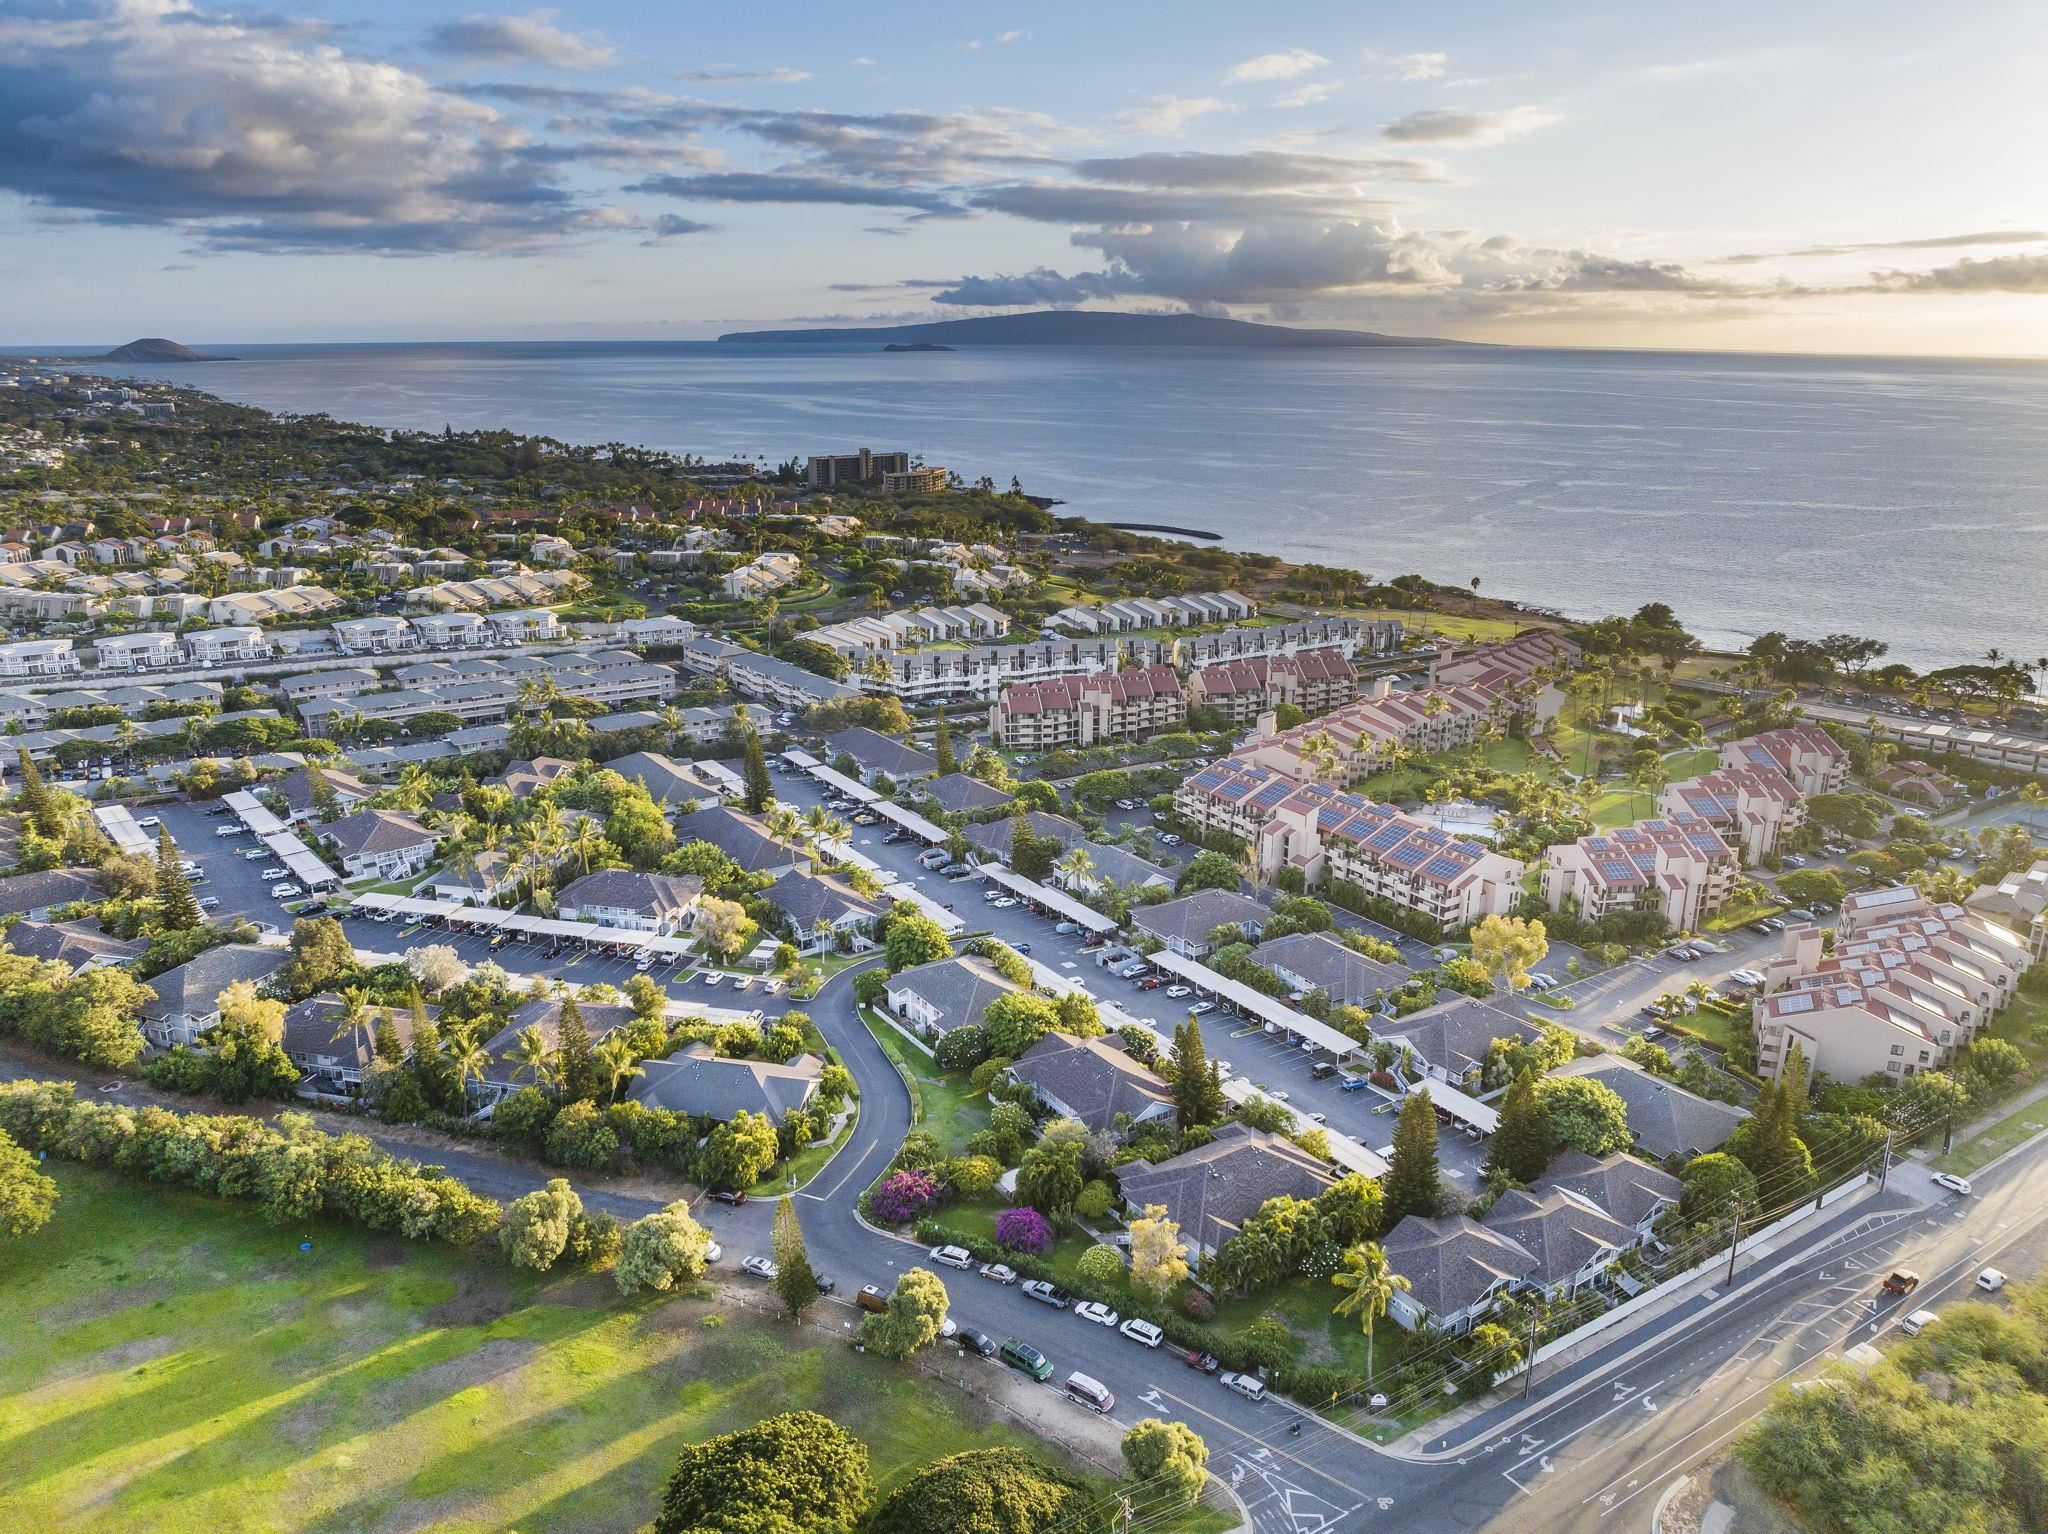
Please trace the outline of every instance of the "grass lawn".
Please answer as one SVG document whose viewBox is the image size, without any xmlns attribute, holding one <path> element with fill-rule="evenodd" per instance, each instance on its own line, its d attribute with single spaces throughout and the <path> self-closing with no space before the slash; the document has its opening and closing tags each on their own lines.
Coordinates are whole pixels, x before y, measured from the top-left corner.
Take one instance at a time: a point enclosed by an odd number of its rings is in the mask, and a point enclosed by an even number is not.
<svg viewBox="0 0 2048 1534">
<path fill-rule="evenodd" d="M 2048 1128 L 2048 1100 L 2037 1100 L 2016 1109 L 1973 1138 L 1959 1142 L 1951 1154 L 1934 1159 L 1930 1164 L 1938 1170 L 1967 1175 Z"/>
<path fill-rule="evenodd" d="M 1739 1037 L 1746 1037 L 1750 1031 L 1748 1025 L 1740 1023 L 1721 1011 L 1704 1006 L 1695 1012 L 1676 1018 L 1676 1025 L 1725 1050 L 1731 1047 Z"/>
<path fill-rule="evenodd" d="M 1655 796 L 1645 791 L 1627 786 L 1611 786 L 1600 790 L 1592 801 L 1590 817 L 1597 828 L 1607 830 L 1623 827 L 1650 816 L 1654 810 Z"/>
<path fill-rule="evenodd" d="M 997 1194 L 992 1194 L 985 1199 L 948 1205 L 936 1215 L 941 1222 L 991 1243 L 995 1240 L 995 1219 L 1014 1201 Z M 1096 1243 L 1085 1231 L 1070 1230 L 1059 1238 L 1053 1249 L 1041 1259 L 1051 1270 L 1055 1282 L 1065 1283 L 1076 1279 L 1078 1259 Z M 1126 1314 L 1142 1314 L 1148 1308 L 1158 1308 L 1133 1296 L 1129 1305 L 1117 1307 Z"/>
<path fill-rule="evenodd" d="M 1425 789 L 1435 775 L 1419 765 L 1409 764 L 1369 776 L 1356 785 L 1356 791 L 1377 802 L 1392 803 L 1412 803 L 1420 800 Z"/>
<path fill-rule="evenodd" d="M 783 1324 L 715 1312 L 703 1299 L 624 1304 L 607 1276 L 517 1276 L 496 1261 L 331 1227 L 268 1227 L 250 1210 L 68 1164 L 52 1167 L 64 1193 L 52 1225 L 12 1249 L 0 1315 L 0 1528 L 207 1534 L 265 1530 L 538 1530 L 614 1534 L 648 1521 L 680 1446 L 787 1409 L 816 1409 L 867 1442 L 878 1481 L 890 1488 L 928 1460 L 974 1446 L 1040 1447 L 963 1395 Z"/>
<path fill-rule="evenodd" d="M 952 1076 L 938 1070 L 929 1057 L 911 1045 L 893 1026 L 876 1018 L 868 1009 L 862 1009 L 863 1022 L 911 1083 L 916 1126 L 933 1134 L 947 1157 L 961 1155 L 967 1138 L 987 1127 L 991 1105 L 985 1095 L 974 1095 L 963 1076 Z"/>
<path fill-rule="evenodd" d="M 1781 914 L 1787 907 L 1782 901 L 1768 898 L 1755 902 L 1725 906 L 1704 923 L 1704 930 L 1715 932 L 1732 932 L 1760 919 Z"/>
<path fill-rule="evenodd" d="M 1531 625 L 1512 620 L 1417 610 L 1366 608 L 1336 608 L 1341 615 L 1357 617 L 1368 621 L 1394 619 L 1402 620 L 1410 634 L 1424 634 L 1487 642 L 1509 639 Z"/>
<path fill-rule="evenodd" d="M 1303 1343 L 1302 1362 L 1345 1368 L 1364 1376 L 1367 1364 L 1367 1341 L 1357 1320 L 1335 1315 L 1332 1308 L 1345 1294 L 1330 1282 L 1300 1278 L 1250 1298 L 1225 1301 L 1218 1306 L 1215 1324 L 1230 1330 L 1239 1330 L 1267 1312 L 1283 1320 L 1292 1334 Z M 1394 1368 L 1414 1345 L 1415 1338 L 1392 1320 L 1384 1318 L 1376 1325 L 1373 1362 L 1376 1377 Z"/>
<path fill-rule="evenodd" d="M 857 1124 L 858 1108 L 856 1104 L 854 1113 L 827 1144 L 803 1148 L 784 1162 L 773 1167 L 747 1191 L 754 1197 L 773 1197 L 802 1187 L 822 1170 L 849 1138 Z"/>
</svg>

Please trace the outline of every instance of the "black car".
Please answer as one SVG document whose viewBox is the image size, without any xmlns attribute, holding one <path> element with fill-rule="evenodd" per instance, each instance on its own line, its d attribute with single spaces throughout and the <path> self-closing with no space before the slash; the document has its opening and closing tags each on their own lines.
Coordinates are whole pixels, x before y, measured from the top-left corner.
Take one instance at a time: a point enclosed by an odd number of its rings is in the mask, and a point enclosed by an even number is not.
<svg viewBox="0 0 2048 1534">
<path fill-rule="evenodd" d="M 814 1273 L 814 1281 L 819 1293 L 828 1295 L 834 1293 L 836 1289 L 836 1280 L 828 1275 L 820 1273 Z"/>
<path fill-rule="evenodd" d="M 748 1203 L 748 1196 L 746 1192 L 738 1190 L 712 1190 L 708 1196 L 714 1201 L 735 1206 L 740 1206 Z"/>
<path fill-rule="evenodd" d="M 970 1327 L 961 1327 L 953 1338 L 960 1346 L 984 1358 L 994 1357 L 998 1350 L 998 1344 L 985 1333 Z"/>
</svg>

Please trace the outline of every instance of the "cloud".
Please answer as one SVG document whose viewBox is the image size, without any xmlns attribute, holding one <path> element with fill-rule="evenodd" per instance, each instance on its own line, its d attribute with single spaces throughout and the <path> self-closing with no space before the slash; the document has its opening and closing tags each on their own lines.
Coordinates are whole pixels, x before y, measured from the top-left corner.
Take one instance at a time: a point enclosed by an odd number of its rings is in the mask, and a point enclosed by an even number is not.
<svg viewBox="0 0 2048 1534">
<path fill-rule="evenodd" d="M 1873 272 L 1870 291 L 1906 294 L 1966 294 L 1981 293 L 2048 294 L 2048 252 L 1977 259 L 1966 258 L 1954 264 L 1922 272 L 1884 271 Z"/>
<path fill-rule="evenodd" d="M 592 232 L 595 213 L 561 187 L 551 167 L 528 158 L 531 135 L 477 99 L 435 85 L 404 68 L 346 53 L 300 22 L 237 18 L 192 10 L 175 0 L 92 0 L 85 4 L 0 20 L 0 186 L 40 206 L 112 223 L 178 228 L 203 249 L 404 254 L 529 251 Z"/>
<path fill-rule="evenodd" d="M 1238 83 L 1292 79 L 1327 65 L 1327 59 L 1305 49 L 1295 48 L 1261 55 L 1242 61 L 1231 68 L 1224 77 L 1226 83 Z"/>
<path fill-rule="evenodd" d="M 1291 191 L 1353 187 L 1376 180 L 1439 181 L 1446 179 L 1442 168 L 1429 161 L 1381 156 L 1340 156 L 1269 150 L 1234 153 L 1163 151 L 1072 161 L 1068 168 L 1081 180 L 1101 184 L 1188 190 Z"/>
<path fill-rule="evenodd" d="M 809 72 L 787 67 L 748 70 L 721 64 L 679 71 L 675 78 L 692 83 L 729 83 L 752 82 L 780 84 L 794 84 L 814 78 Z"/>
<path fill-rule="evenodd" d="M 593 70 L 616 63 L 617 51 L 599 40 L 572 33 L 552 25 L 557 13 L 551 10 L 536 10 L 524 16 L 490 16 L 474 14 L 436 26 L 428 33 L 428 46 L 437 52 L 468 62 L 507 63 L 534 63 L 567 70 Z"/>
<path fill-rule="evenodd" d="M 877 63 L 875 59 L 865 56 L 854 57 L 850 62 L 852 67 L 865 68 L 871 68 L 876 67 Z"/>
<path fill-rule="evenodd" d="M 851 179 L 789 173 L 740 171 L 650 178 L 628 186 L 627 191 L 695 200 L 763 204 L 829 204 L 913 209 L 926 214 L 957 217 L 965 210 L 942 193 Z"/>
<path fill-rule="evenodd" d="M 1382 137 L 1398 142 L 1457 143 L 1476 146 L 1494 144 L 1522 136 L 1559 120 L 1555 115 L 1537 108 L 1525 106 L 1493 111 L 1450 108 L 1418 110 L 1383 125 Z"/>
<path fill-rule="evenodd" d="M 999 45 L 1008 46 L 1030 40 L 1032 33 L 1027 29 L 1014 29 L 998 33 L 994 40 Z"/>
<path fill-rule="evenodd" d="M 1411 83 L 1417 83 L 1440 79 L 1447 71 L 1449 56 L 1446 52 L 1416 52 L 1403 54 L 1385 55 L 1368 50 L 1365 58 L 1394 79 Z"/>
<path fill-rule="evenodd" d="M 1715 258 L 1712 264 L 1745 265 L 1784 259 L 1844 256 L 1888 251 L 1933 250 L 1986 245 L 2029 243 L 2048 240 L 2048 231 L 2023 231 L 1990 231 L 1935 237 L 1827 245 L 1815 245 L 1777 252 L 1744 253 Z"/>
<path fill-rule="evenodd" d="M 665 242 L 671 239 L 697 234 L 714 232 L 717 226 L 673 214 L 665 214 L 650 220 L 646 226 L 649 238 L 641 242 L 647 246 Z"/>
<path fill-rule="evenodd" d="M 1229 103 L 1213 97 L 1183 98 L 1166 95 L 1154 95 L 1147 105 L 1118 114 L 1116 121 L 1135 132 L 1172 137 L 1181 136 L 1189 122 L 1200 116 L 1235 110 Z"/>
<path fill-rule="evenodd" d="M 1073 308 L 1090 301 L 1119 297 L 1119 286 L 1103 275 L 1084 273 L 1068 276 L 1041 266 L 1023 274 L 965 278 L 932 294 L 934 303 L 970 307 L 1010 307 L 1015 306 Z"/>
<path fill-rule="evenodd" d="M 1337 87 L 1329 82 L 1311 82 L 1298 87 L 1276 98 L 1271 105 L 1278 109 L 1298 109 L 1319 103 L 1328 98 Z"/>
</svg>

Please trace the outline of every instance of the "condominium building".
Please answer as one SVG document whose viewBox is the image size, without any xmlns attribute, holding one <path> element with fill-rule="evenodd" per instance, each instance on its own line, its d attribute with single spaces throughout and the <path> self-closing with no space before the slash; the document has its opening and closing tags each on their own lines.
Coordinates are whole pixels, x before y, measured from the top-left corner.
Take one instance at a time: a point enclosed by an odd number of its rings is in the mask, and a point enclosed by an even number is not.
<svg viewBox="0 0 2048 1534">
<path fill-rule="evenodd" d="M 806 632 L 803 638 L 854 657 L 873 651 L 891 652 L 931 641 L 967 641 L 1002 638 L 1011 631 L 1010 615 L 987 604 L 977 603 L 948 607 L 928 607 L 847 620 Z"/>
<path fill-rule="evenodd" d="M 1522 706 L 1515 694 L 1493 694 L 1471 687 L 1451 686 L 1416 692 L 1396 692 L 1389 678 L 1372 681 L 1367 695 L 1318 719 L 1286 731 L 1253 736 L 1232 755 L 1253 765 L 1270 767 L 1298 781 L 1346 783 L 1375 772 L 1395 750 L 1434 753 L 1476 743 L 1494 731 L 1504 729 Z"/>
<path fill-rule="evenodd" d="M 798 555 L 786 552 L 770 552 L 759 555 L 749 562 L 725 574 L 722 582 L 725 595 L 732 601 L 757 601 L 772 592 L 792 584 L 801 577 L 802 563 Z"/>
<path fill-rule="evenodd" d="M 1022 644 L 971 646 L 960 649 L 862 653 L 855 657 L 851 680 L 866 691 L 889 693 L 914 702 L 955 694 L 992 699 L 1004 688 L 1022 683 L 1079 677 L 1114 671 L 1124 660 L 1143 667 L 1159 664 L 1162 650 L 1155 640 L 1083 639 L 1042 641 Z"/>
<path fill-rule="evenodd" d="M 1764 967 L 1766 993 L 1757 1003 L 1754 1020 L 1760 1072 L 1777 1077 L 1796 1043 L 1812 1070 L 1846 1082 L 1877 1074 L 1896 1080 L 1949 1064 L 1956 1051 L 1978 1037 L 2011 997 L 2034 957 L 2019 934 L 1964 907 L 1929 901 L 1916 890 L 1904 888 L 1851 897 L 1843 908 L 1833 953 L 1826 953 L 1819 929 L 1808 926 L 1787 930 L 1782 955 Z"/>
<path fill-rule="evenodd" d="M 183 658 L 183 651 L 174 634 L 167 632 L 140 632 L 105 636 L 94 642 L 96 663 L 101 671 L 137 672 L 176 665 Z"/>
<path fill-rule="evenodd" d="M 1249 724 L 1263 711 L 1285 704 L 1297 707 L 1314 717 L 1355 700 L 1358 680 L 1349 661 L 1335 648 L 1273 654 L 1260 654 L 1201 667 L 1191 672 L 1186 682 L 1190 706 L 1205 706 L 1223 710 L 1234 724 Z"/>
<path fill-rule="evenodd" d="M 807 461 L 807 483 L 812 490 L 830 489 L 842 483 L 870 484 L 883 479 L 885 475 L 907 473 L 911 470 L 910 455 L 903 451 L 876 453 L 866 447 L 851 453 L 812 455 Z"/>
<path fill-rule="evenodd" d="M 1771 767 L 1784 776 L 1800 794 L 1807 797 L 1840 789 L 1848 773 L 1848 753 L 1826 731 L 1812 724 L 1767 731 L 1723 746 L 1720 759 L 1724 767 Z"/>
<path fill-rule="evenodd" d="M 211 599 L 206 607 L 209 621 L 218 624 L 245 625 L 296 620 L 341 606 L 341 598 L 324 587 L 298 585 L 286 588 L 233 593 Z"/>
<path fill-rule="evenodd" d="M 1334 650 L 1349 659 L 1359 655 L 1383 655 L 1399 649 L 1405 637 L 1405 626 L 1399 618 L 1367 621 L 1348 617 L 1320 617 L 1301 621 L 1228 629 L 1176 639 L 1176 658 L 1182 666 L 1198 667 L 1246 657 L 1325 649 Z"/>
<path fill-rule="evenodd" d="M 943 466 L 925 466 L 885 472 L 882 476 L 882 488 L 886 494 L 935 494 L 944 492 L 950 486 L 949 471 Z"/>
<path fill-rule="evenodd" d="M 81 670 L 81 662 L 71 639 L 29 639 L 0 645 L 0 677 L 58 677 L 76 674 Z"/>
<path fill-rule="evenodd" d="M 189 633 L 184 638 L 185 647 L 193 660 L 202 665 L 220 664 L 268 658 L 273 652 L 273 646 L 266 638 L 263 630 L 252 626 L 225 626 Z"/>
<path fill-rule="evenodd" d="M 1659 814 L 1668 817 L 1689 814 L 1708 822 L 1738 847 L 1746 861 L 1754 865 L 1779 848 L 1785 837 L 1805 823 L 1806 815 L 1803 797 L 1784 774 L 1773 766 L 1730 766 L 1666 787 L 1656 804 Z"/>
<path fill-rule="evenodd" d="M 1011 749 L 1042 750 L 1063 746 L 1087 746 L 1103 740 L 1136 739 L 1179 727 L 1186 718 L 1186 700 L 1178 676 L 1169 665 L 1150 665 L 1085 677 L 1019 684 L 1006 689 L 991 710 L 990 730 L 1002 745 Z"/>
<path fill-rule="evenodd" d="M 1739 866 L 1735 852 L 1709 822 L 1687 811 L 1549 847 L 1542 866 L 1542 893 L 1551 910 L 1575 909 L 1587 922 L 1630 911 L 1656 911 L 1676 930 L 1695 930 L 1706 917 L 1726 903 L 1733 889 Z"/>
<path fill-rule="evenodd" d="M 1049 625 L 1087 634 L 1131 632 L 1144 629 L 1193 627 L 1218 622 L 1239 622 L 1256 614 L 1255 604 L 1241 594 L 1225 591 L 1161 597 L 1138 597 L 1109 602 L 1098 606 L 1072 606 L 1060 610 L 1047 620 Z"/>
<path fill-rule="evenodd" d="M 859 689 L 815 673 L 781 659 L 736 647 L 728 647 L 730 654 L 716 651 L 721 641 L 697 640 L 685 646 L 685 664 L 699 671 L 711 666 L 738 692 L 792 709 L 806 708 L 815 704 L 851 700 L 861 696 Z"/>
<path fill-rule="evenodd" d="M 1498 695 L 1515 695 L 1525 700 L 1525 708 L 1538 719 L 1554 718 L 1564 703 L 1564 693 L 1555 683 L 1580 660 L 1581 646 L 1550 629 L 1533 629 L 1507 641 L 1480 648 L 1458 657 L 1440 654 L 1430 670 L 1431 683 L 1441 686 L 1467 686 Z"/>
</svg>

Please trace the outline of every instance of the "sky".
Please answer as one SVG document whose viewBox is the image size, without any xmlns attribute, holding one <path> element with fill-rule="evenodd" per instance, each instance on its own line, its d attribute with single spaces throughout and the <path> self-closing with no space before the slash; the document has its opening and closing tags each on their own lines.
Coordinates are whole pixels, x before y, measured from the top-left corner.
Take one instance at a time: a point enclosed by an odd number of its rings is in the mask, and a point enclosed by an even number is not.
<svg viewBox="0 0 2048 1534">
<path fill-rule="evenodd" d="M 899 323 L 1048 307 L 1120 308 L 1542 345 L 2048 358 L 2048 8 L 2033 0 L 1660 4 L 1217 3 L 1207 0 L 961 4 L 561 0 L 553 10 L 370 0 L 264 0 L 244 11 L 202 0 L 0 0 L 0 342 L 35 345 L 114 343 L 147 333 L 191 341 L 702 338 L 753 326 Z"/>
</svg>

